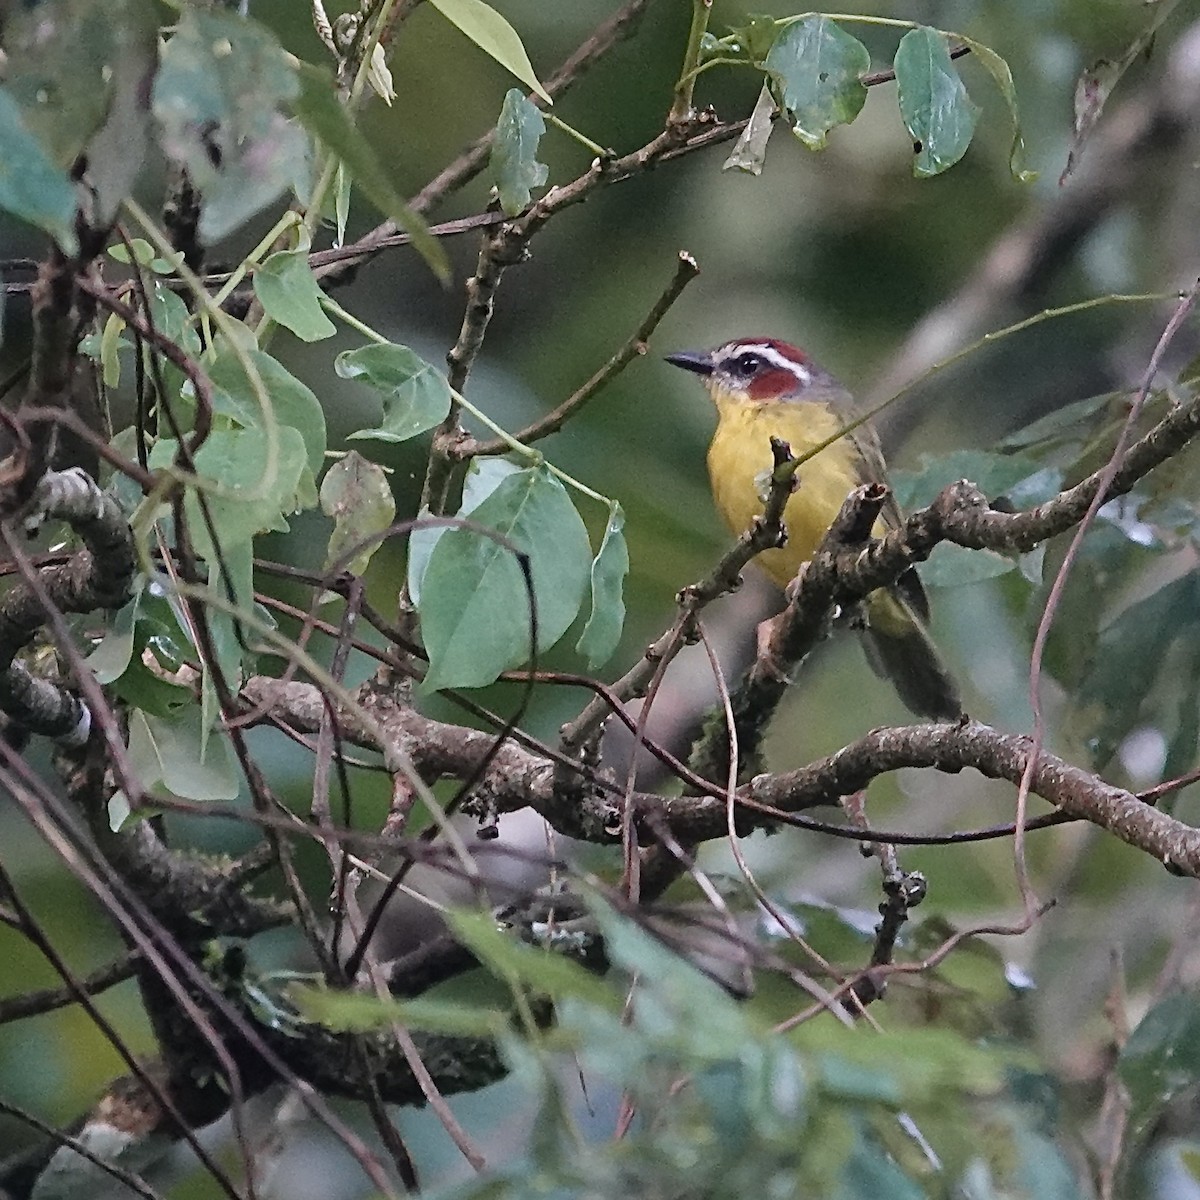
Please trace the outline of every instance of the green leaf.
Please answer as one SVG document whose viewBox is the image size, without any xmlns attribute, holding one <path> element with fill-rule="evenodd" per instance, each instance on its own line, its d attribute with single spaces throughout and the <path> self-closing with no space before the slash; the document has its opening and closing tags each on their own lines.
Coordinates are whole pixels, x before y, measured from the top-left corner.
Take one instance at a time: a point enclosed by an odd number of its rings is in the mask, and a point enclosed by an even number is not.
<svg viewBox="0 0 1200 1200">
<path fill-rule="evenodd" d="M 129 241 L 128 247 L 123 242 L 115 244 L 107 248 L 108 255 L 116 261 L 128 265 L 132 262 L 136 262 L 140 266 L 148 266 L 158 256 L 155 248 L 150 242 L 140 238 L 134 238 Z M 132 247 L 133 255 L 131 260 L 130 249 Z"/>
<path fill-rule="evenodd" d="M 386 1028 L 397 1022 L 406 1027 L 454 1036 L 493 1037 L 505 1030 L 510 1020 L 509 1014 L 499 1010 L 426 999 L 401 1002 L 353 992 L 342 992 L 292 982 L 286 990 L 287 998 L 304 1019 L 334 1031 L 367 1032 Z"/>
<path fill-rule="evenodd" d="M 487 457 L 473 459 L 469 465 L 464 479 L 462 501 L 457 516 L 466 517 L 493 492 L 505 478 L 522 468 L 508 459 Z M 443 523 L 419 524 L 423 520 L 428 520 L 432 515 L 427 507 L 422 507 L 417 515 L 418 523 L 409 534 L 407 573 L 407 585 L 412 602 L 419 606 L 421 585 L 431 552 L 449 526 Z"/>
<path fill-rule="evenodd" d="M 281 113 L 280 106 L 294 100 L 300 90 L 296 72 L 273 33 L 247 18 L 188 7 L 163 51 L 152 94 L 152 109 L 163 130 L 162 145 L 168 156 L 184 165 L 204 198 L 198 232 L 206 242 L 217 241 L 282 194 L 291 182 L 295 161 L 304 154 L 304 134 Z"/>
<path fill-rule="evenodd" d="M 470 516 L 471 521 L 493 530 L 510 545 L 470 529 L 448 529 L 431 553 L 421 586 L 420 615 L 430 665 L 424 689 L 483 686 L 493 681 L 502 671 L 529 659 L 532 638 L 529 594 L 514 549 L 527 555 L 537 613 L 537 650 L 555 644 L 576 617 L 589 576 L 591 555 L 585 526 L 559 481 L 542 465 L 512 472 Z"/>
<path fill-rule="evenodd" d="M 999 450 L 1011 450 L 1015 449 L 1044 451 L 1064 444 L 1074 446 L 1090 440 L 1095 434 L 1099 423 L 1105 420 L 1111 410 L 1128 399 L 1123 393 L 1106 393 L 1069 403 L 1007 435 L 995 444 Z"/>
<path fill-rule="evenodd" d="M 970 144 L 975 128 L 979 110 L 971 101 L 950 57 L 945 35 L 922 25 L 908 32 L 901 40 L 894 61 L 900 111 L 906 128 L 914 140 L 913 174 L 919 177 L 930 177 L 941 173 L 960 160 Z"/>
<path fill-rule="evenodd" d="M 1007 61 L 992 49 L 968 37 L 957 35 L 964 44 L 970 47 L 972 54 L 991 75 L 1008 107 L 1013 127 L 1013 139 L 1009 159 L 1010 171 L 1014 178 L 1021 182 L 1029 183 L 1037 180 L 1038 172 L 1023 167 L 1026 151 L 1020 123 L 1019 110 L 1015 86 Z"/>
<path fill-rule="evenodd" d="M 382 394 L 384 411 L 381 427 L 351 433 L 350 438 L 365 438 L 393 442 L 405 441 L 438 425 L 449 412 L 451 401 L 449 385 L 442 374 L 407 347 L 391 344 L 373 344 L 351 351 L 343 351 L 335 358 L 335 370 L 340 378 L 359 380 Z"/>
<path fill-rule="evenodd" d="M 137 709 L 130 715 L 128 756 L 143 788 L 152 791 L 160 787 L 177 797 L 198 801 L 232 800 L 237 797 L 239 789 L 237 772 L 224 733 L 209 738 L 205 748 L 201 730 L 200 711 L 194 706 L 183 708 L 175 718 L 163 719 Z"/>
<path fill-rule="evenodd" d="M 501 979 L 522 985 L 556 1000 L 573 997 L 610 1013 L 619 1014 L 624 1006 L 621 995 L 577 962 L 551 950 L 530 945 L 501 930 L 493 917 L 484 913 L 450 909 L 446 918 L 457 940 L 466 945 L 479 960 Z"/>
<path fill-rule="evenodd" d="M 1132 1032 L 1119 1055 L 1117 1069 L 1128 1090 L 1131 1102 L 1130 1123 L 1133 1138 L 1141 1140 L 1166 1105 L 1183 1090 L 1193 1088 L 1200 1077 L 1200 1010 L 1192 994 L 1178 993 L 1167 997 L 1152 1008 Z"/>
<path fill-rule="evenodd" d="M 75 189 L 68 177 L 50 158 L 40 143 L 25 126 L 19 106 L 5 89 L 0 88 L 0 208 L 48 233 L 68 255 L 76 254 L 78 247 L 73 222 L 76 203 Z"/>
<path fill-rule="evenodd" d="M 739 1059 L 745 1047 L 767 1031 L 714 982 L 685 959 L 596 896 L 589 897 L 589 907 L 602 934 L 607 955 L 616 966 L 639 978 L 638 1000 L 632 1015 L 636 1028 L 662 1047 L 663 1052 L 694 1056 L 701 1062 L 713 1062 L 726 1058 Z"/>
<path fill-rule="evenodd" d="M 891 481 L 895 498 L 904 510 L 927 506 L 949 484 L 960 479 L 967 479 L 978 487 L 991 499 L 1011 495 L 1026 481 L 1039 475 L 1042 469 L 1037 459 L 1010 453 L 1004 454 L 987 451 L 963 450 L 941 455 L 921 455 L 919 471 L 893 471 Z"/>
<path fill-rule="evenodd" d="M 870 68 L 870 55 L 861 43 L 824 16 L 809 16 L 784 28 L 767 56 L 764 69 L 775 82 L 777 98 L 797 137 L 811 150 L 820 150 L 826 143 L 828 133 L 835 125 L 852 123 L 864 105 L 867 92 L 861 78 Z"/>
<path fill-rule="evenodd" d="M 205 492 L 205 502 L 215 534 L 226 549 L 250 542 L 258 532 L 281 527 L 284 510 L 291 511 L 306 458 L 305 443 L 299 431 L 289 426 L 278 426 L 274 462 L 270 462 L 268 434 L 258 429 L 214 430 L 194 457 L 197 474 L 219 486 Z M 204 521 L 194 487 L 185 496 L 185 509 L 198 554 L 208 559 L 214 556 L 208 524 Z M 148 461 L 151 470 L 170 468 L 179 447 L 173 439 L 161 439 L 153 448 Z"/>
<path fill-rule="evenodd" d="M 307 251 L 298 249 L 273 253 L 253 275 L 254 291 L 266 315 L 306 342 L 318 341 L 333 335 L 337 330 L 321 307 L 321 293 L 309 264 Z"/>
<path fill-rule="evenodd" d="M 323 467 L 327 433 L 323 409 L 315 394 L 270 355 L 257 349 L 243 351 L 257 373 L 270 405 L 270 416 L 264 411 L 262 398 L 241 358 L 229 345 L 220 346 L 216 359 L 208 367 L 208 374 L 214 386 L 214 410 L 233 419 L 246 428 L 266 429 L 271 423 L 297 430 L 304 442 L 305 460 L 314 477 Z"/>
<path fill-rule="evenodd" d="M 539 142 L 545 131 L 545 119 L 536 106 L 518 89 L 510 89 L 506 94 L 495 132 L 490 157 L 490 169 L 503 211 L 511 216 L 518 215 L 530 202 L 532 188 L 541 186 L 547 181 L 548 167 L 536 159 Z"/>
<path fill-rule="evenodd" d="M 860 1129 L 852 1152 L 845 1164 L 836 1188 L 832 1193 L 831 1200 L 873 1200 L 885 1196 L 892 1200 L 925 1200 L 927 1192 L 901 1170 L 890 1153 Z"/>
<path fill-rule="evenodd" d="M 549 104 L 554 103 L 538 80 L 519 36 L 506 19 L 492 7 L 481 0 L 430 0 L 433 6 L 490 56 Z"/>
<path fill-rule="evenodd" d="M 100 684 L 108 685 L 121 676 L 129 665 L 134 650 L 134 631 L 144 587 L 144 578 L 140 576 L 132 597 L 112 618 L 111 624 L 99 643 L 87 657 L 86 664 Z"/>
<path fill-rule="evenodd" d="M 173 719 L 184 705 L 194 705 L 196 699 L 191 689 L 180 684 L 173 683 L 149 667 L 138 657 L 134 657 L 121 675 L 112 685 L 115 693 L 128 707 L 143 710 L 146 714 L 165 719 Z M 142 640 L 140 629 L 138 641 Z"/>
<path fill-rule="evenodd" d="M 81 156 L 86 156 L 90 224 L 97 229 L 113 219 L 142 167 L 148 142 L 149 107 L 146 99 L 158 58 L 158 15 L 151 0 L 107 0 L 103 5 L 84 0 L 41 0 L 36 4 L 12 6 L 4 17 L 5 80 L 11 94 L 22 106 L 26 126 L 56 164 L 68 172 Z"/>
<path fill-rule="evenodd" d="M 450 279 L 450 264 L 442 246 L 430 232 L 424 219 L 400 198 L 367 140 L 354 124 L 338 99 L 335 83 L 328 73 L 308 64 L 298 66 L 299 94 L 292 102 L 293 111 L 303 125 L 346 165 L 355 182 L 379 210 L 409 235 L 415 248 L 438 279 L 444 283 Z"/>
<path fill-rule="evenodd" d="M 104 384 L 108 388 L 117 388 L 120 380 L 120 369 L 119 350 L 122 345 L 130 345 L 121 336 L 126 324 L 123 319 L 112 313 L 105 323 L 100 342 L 100 359 Z"/>
<path fill-rule="evenodd" d="M 1179 637 L 1194 636 L 1200 621 L 1200 572 L 1193 572 L 1171 582 L 1125 610 L 1101 632 L 1094 648 L 1089 669 L 1075 693 L 1072 723 L 1086 737 L 1096 766 L 1103 766 L 1137 722 L 1144 703 L 1155 687 L 1171 645 Z"/>
<path fill-rule="evenodd" d="M 336 233 L 334 241 L 335 248 L 340 248 L 344 243 L 352 192 L 352 178 L 344 161 L 339 161 L 335 179 L 334 200 L 334 218 Z"/>
<path fill-rule="evenodd" d="M 335 521 L 335 526 L 329 541 L 324 567 L 325 571 L 356 547 L 360 547 L 342 568 L 356 574 L 361 574 L 382 542 L 374 537 L 392 524 L 395 514 L 395 503 L 383 469 L 352 450 L 328 469 L 320 489 L 321 510 Z"/>
<path fill-rule="evenodd" d="M 929 560 L 920 570 L 921 579 L 927 587 L 948 587 L 965 585 L 1004 575 L 1017 567 L 1017 561 L 997 552 L 984 549 L 970 549 L 948 543 L 944 543 L 936 547 Z"/>
<path fill-rule="evenodd" d="M 625 611 L 623 583 L 629 567 L 628 549 L 623 535 L 624 515 L 619 505 L 613 504 L 600 548 L 591 566 L 591 612 L 575 650 L 587 658 L 589 670 L 595 670 L 608 660 L 618 645 L 624 624 Z"/>
</svg>

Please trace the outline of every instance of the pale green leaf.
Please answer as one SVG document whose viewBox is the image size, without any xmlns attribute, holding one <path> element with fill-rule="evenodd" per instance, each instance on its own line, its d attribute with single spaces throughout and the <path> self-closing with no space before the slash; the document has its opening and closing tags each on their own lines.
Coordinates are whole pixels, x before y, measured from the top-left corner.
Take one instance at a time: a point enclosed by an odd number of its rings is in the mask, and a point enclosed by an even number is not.
<svg viewBox="0 0 1200 1200">
<path fill-rule="evenodd" d="M 1017 568 L 1017 561 L 999 553 L 985 549 L 971 549 L 948 543 L 944 543 L 936 547 L 929 560 L 920 570 L 921 579 L 927 587 L 949 587 L 966 585 L 1003 575 Z"/>
<path fill-rule="evenodd" d="M 141 578 L 131 598 L 113 617 L 110 624 L 101 640 L 86 659 L 86 664 L 98 683 L 105 685 L 111 684 L 124 673 L 130 662 L 133 653 L 135 625 L 143 591 Z"/>
<path fill-rule="evenodd" d="M 551 98 L 537 79 L 520 37 L 506 19 L 492 7 L 481 0 L 429 0 L 432 5 L 491 57 L 548 103 L 552 103 Z"/>
<path fill-rule="evenodd" d="M 214 430 L 194 457 L 196 472 L 217 486 L 205 489 L 205 503 L 213 528 L 203 519 L 195 488 L 189 488 L 185 500 L 190 532 L 201 557 L 213 557 L 213 532 L 227 550 L 250 541 L 258 532 L 283 527 L 282 514 L 291 509 L 306 459 L 305 444 L 300 432 L 290 426 L 277 426 L 274 461 L 266 431 L 255 429 Z M 152 449 L 148 463 L 152 470 L 171 467 L 179 447 L 173 439 L 161 439 Z"/>
<path fill-rule="evenodd" d="M 429 557 L 438 541 L 450 526 L 444 523 L 430 521 L 431 512 L 423 506 L 417 515 L 417 524 L 410 533 L 408 543 L 407 586 L 412 602 L 419 606 L 421 585 Z M 462 502 L 457 517 L 466 517 L 492 493 L 502 480 L 521 469 L 517 464 L 502 458 L 474 458 L 469 465 L 464 479 Z"/>
<path fill-rule="evenodd" d="M 469 528 L 448 529 L 432 550 L 421 586 L 420 617 L 430 665 L 425 688 L 484 686 L 494 680 L 503 670 L 528 660 L 533 640 L 529 593 L 515 550 L 527 556 L 537 614 L 537 649 L 542 650 L 558 641 L 576 616 L 589 575 L 591 557 L 586 528 L 562 486 L 543 465 L 512 472 L 470 516 L 470 520 L 495 532 L 493 537 Z"/>
<path fill-rule="evenodd" d="M 314 475 L 323 468 L 327 434 L 324 412 L 315 394 L 271 356 L 257 349 L 242 351 L 257 373 L 258 385 L 254 382 L 241 357 L 226 344 L 220 348 L 216 358 L 207 369 L 215 390 L 213 401 L 215 411 L 231 417 L 244 427 L 265 429 L 272 423 L 296 429 L 303 438 L 307 465 Z M 269 418 L 263 406 L 264 393 L 270 405 Z"/>
<path fill-rule="evenodd" d="M 477 1037 L 494 1037 L 509 1025 L 510 1015 L 499 1010 L 428 999 L 397 1001 L 360 993 L 332 991 L 326 988 L 294 983 L 287 987 L 287 998 L 305 1020 L 335 1031 L 368 1032 L 387 1028 L 397 1022 L 405 1027 L 454 1036 Z"/>
<path fill-rule="evenodd" d="M 628 551 L 623 532 L 624 515 L 619 505 L 614 505 L 610 513 L 600 548 L 591 566 L 591 612 L 575 650 L 587 658 L 589 670 L 595 670 L 609 660 L 618 645 L 624 624 L 625 610 L 622 586 L 629 567 Z"/>
<path fill-rule="evenodd" d="M 100 357 L 103 381 L 106 387 L 112 389 L 119 386 L 120 378 L 120 367 L 119 350 L 122 345 L 128 345 L 121 336 L 126 322 L 116 314 L 111 313 L 105 323 L 100 342 Z"/>
<path fill-rule="evenodd" d="M 336 332 L 336 328 L 321 307 L 321 293 L 308 262 L 308 253 L 305 249 L 274 252 L 254 273 L 253 280 L 255 293 L 267 315 L 306 342 L 315 342 L 331 336 Z"/>
<path fill-rule="evenodd" d="M 142 787 L 152 792 L 160 788 L 180 798 L 198 801 L 235 800 L 239 789 L 238 776 L 225 734 L 203 739 L 199 710 L 192 706 L 182 709 L 173 719 L 163 719 L 136 709 L 130 716 L 128 756 Z"/>
<path fill-rule="evenodd" d="M 381 394 L 383 402 L 383 418 L 380 427 L 354 432 L 350 437 L 395 442 L 403 441 L 431 429 L 442 421 L 449 411 L 451 400 L 449 385 L 442 374 L 407 347 L 391 344 L 374 344 L 341 353 L 335 358 L 335 371 L 341 378 L 358 380 Z"/>
<path fill-rule="evenodd" d="M 531 945 L 500 929 L 491 914 L 451 909 L 445 916 L 457 940 L 469 948 L 475 956 L 497 976 L 512 983 L 517 983 L 557 1000 L 571 996 L 611 1013 L 620 1013 L 623 1003 L 620 993 L 604 984 L 600 978 L 572 959 L 551 950 Z"/>
<path fill-rule="evenodd" d="M 1010 68 L 1006 60 L 989 47 L 972 39 L 959 35 L 964 43 L 969 46 L 975 59 L 989 72 L 997 86 L 1008 108 L 1013 128 L 1013 139 L 1009 159 L 1010 173 L 1020 182 L 1032 182 L 1038 178 L 1038 172 L 1024 167 L 1026 152 L 1020 120 L 1016 91 Z"/>
<path fill-rule="evenodd" d="M 282 194 L 292 180 L 295 160 L 304 154 L 304 134 L 284 116 L 279 107 L 294 100 L 300 91 L 296 72 L 273 33 L 251 20 L 220 12 L 203 12 L 189 6 L 164 48 L 152 95 L 152 109 L 162 128 L 162 144 L 168 155 L 185 166 L 203 198 L 199 232 L 209 242 L 223 237 Z"/>
</svg>

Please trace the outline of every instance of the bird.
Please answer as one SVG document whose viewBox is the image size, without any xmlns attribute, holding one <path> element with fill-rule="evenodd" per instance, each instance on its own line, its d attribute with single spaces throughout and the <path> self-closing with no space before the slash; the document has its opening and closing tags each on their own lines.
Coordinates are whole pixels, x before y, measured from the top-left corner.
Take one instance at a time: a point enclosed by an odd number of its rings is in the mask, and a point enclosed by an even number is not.
<svg viewBox="0 0 1200 1200">
<path fill-rule="evenodd" d="M 785 505 L 786 544 L 761 553 L 759 563 L 774 582 L 784 589 L 816 549 L 853 487 L 868 483 L 886 484 L 886 465 L 877 434 L 868 422 L 846 429 L 860 415 L 851 393 L 803 351 L 774 337 L 744 337 L 708 351 L 686 351 L 666 355 L 666 362 L 701 376 L 717 411 L 718 422 L 706 457 L 714 502 L 732 533 L 740 535 L 764 509 L 763 484 L 774 466 L 771 438 L 787 442 L 796 459 L 830 442 L 797 470 L 798 486 Z M 890 680 L 903 704 L 915 714 L 939 720 L 958 720 L 963 713 L 958 689 L 928 633 L 929 604 L 916 570 L 910 567 L 894 584 L 868 594 L 863 605 L 865 646 L 873 670 Z M 874 531 L 876 537 L 902 523 L 901 510 L 890 491 Z"/>
</svg>

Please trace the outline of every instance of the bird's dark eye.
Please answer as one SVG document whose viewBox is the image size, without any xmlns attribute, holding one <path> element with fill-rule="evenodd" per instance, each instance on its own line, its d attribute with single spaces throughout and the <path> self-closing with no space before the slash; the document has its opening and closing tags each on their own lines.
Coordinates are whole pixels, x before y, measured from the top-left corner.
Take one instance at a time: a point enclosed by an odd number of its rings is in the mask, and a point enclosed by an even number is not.
<svg viewBox="0 0 1200 1200">
<path fill-rule="evenodd" d="M 763 363 L 761 356 L 752 352 L 746 352 L 739 355 L 733 359 L 730 365 L 731 369 L 734 374 L 743 378 L 750 378 L 759 370 Z"/>
</svg>

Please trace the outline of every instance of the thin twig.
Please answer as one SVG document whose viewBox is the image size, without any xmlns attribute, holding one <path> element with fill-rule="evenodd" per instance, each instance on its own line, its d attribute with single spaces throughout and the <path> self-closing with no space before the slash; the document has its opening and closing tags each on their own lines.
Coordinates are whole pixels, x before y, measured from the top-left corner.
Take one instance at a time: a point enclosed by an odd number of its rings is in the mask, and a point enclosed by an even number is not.
<svg viewBox="0 0 1200 1200">
<path fill-rule="evenodd" d="M 663 318 L 688 284 L 699 274 L 699 268 L 694 258 L 686 251 L 680 251 L 673 278 L 632 337 L 570 397 L 552 411 L 516 433 L 515 439 L 525 445 L 529 445 L 557 431 L 597 393 L 609 383 L 634 359 L 647 353 L 649 340 Z M 508 443 L 498 439 L 480 441 L 470 438 L 454 446 L 454 455 L 460 459 L 506 453 L 509 448 Z"/>
</svg>

